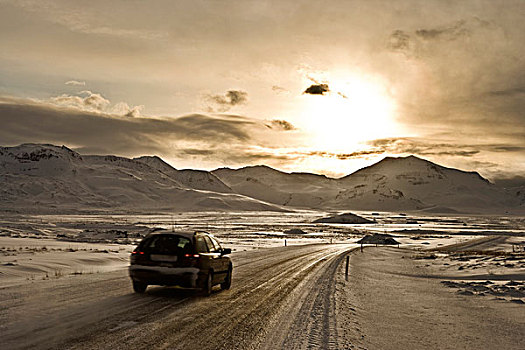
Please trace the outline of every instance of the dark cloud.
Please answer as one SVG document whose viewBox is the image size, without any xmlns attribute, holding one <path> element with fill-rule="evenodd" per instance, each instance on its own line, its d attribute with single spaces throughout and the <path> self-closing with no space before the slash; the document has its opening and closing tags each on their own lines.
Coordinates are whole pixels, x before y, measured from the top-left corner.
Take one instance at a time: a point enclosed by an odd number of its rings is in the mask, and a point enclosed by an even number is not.
<svg viewBox="0 0 525 350">
<path fill-rule="evenodd" d="M 489 94 L 495 96 L 503 96 L 501 97 L 520 95 L 525 94 L 525 87 L 518 87 L 512 88 L 510 87 L 504 90 L 500 90 L 490 91 Z"/>
<path fill-rule="evenodd" d="M 461 36 L 469 34 L 470 30 L 465 20 L 460 20 L 452 25 L 447 27 L 424 29 L 415 30 L 415 34 L 419 37 L 426 40 L 444 39 L 445 40 L 454 40 Z M 478 24 L 482 23 L 478 18 L 473 20 Z"/>
<path fill-rule="evenodd" d="M 330 91 L 328 85 L 329 84 L 314 84 L 309 87 L 302 93 L 306 94 L 319 95 L 325 95 L 323 94 Z"/>
<path fill-rule="evenodd" d="M 430 155 L 437 156 L 450 156 L 471 157 L 479 153 L 481 150 L 469 145 L 465 145 L 454 143 L 435 142 L 412 138 L 386 138 L 369 141 L 367 144 L 374 148 L 379 153 L 402 154 L 410 154 L 426 156 Z"/>
<path fill-rule="evenodd" d="M 504 145 L 503 145 L 494 145 L 490 147 L 490 150 L 496 152 L 524 152 L 525 154 L 525 146 Z"/>
<path fill-rule="evenodd" d="M 394 51 L 403 52 L 409 54 L 414 54 L 418 51 L 425 49 L 425 42 L 438 41 L 436 40 L 447 41 L 453 41 L 462 38 L 466 38 L 481 28 L 490 27 L 490 22 L 482 20 L 476 17 L 473 17 L 467 20 L 459 20 L 447 26 L 436 27 L 432 28 L 422 28 L 409 32 L 398 29 L 393 31 L 390 35 L 387 45 L 388 48 Z"/>
<path fill-rule="evenodd" d="M 244 118 L 227 116 L 211 117 L 206 115 L 196 114 L 170 119 L 176 128 L 180 128 L 185 131 L 186 137 L 193 139 L 201 139 L 205 140 L 208 138 L 222 142 L 228 142 L 232 138 L 244 141 L 250 139 L 250 135 L 243 127 L 251 125 L 255 125 L 255 122 Z"/>
<path fill-rule="evenodd" d="M 411 154 L 425 156 L 444 156 L 468 158 L 471 165 L 477 165 L 481 168 L 490 168 L 495 166 L 495 163 L 491 163 L 479 162 L 473 159 L 474 156 L 481 154 L 499 153 L 512 154 L 521 157 L 525 157 L 525 146 L 518 146 L 510 144 L 495 144 L 489 143 L 469 144 L 465 144 L 454 142 L 440 142 L 415 138 L 385 138 L 370 141 L 366 143 L 379 153 L 400 154 Z"/>
<path fill-rule="evenodd" d="M 336 158 L 340 160 L 345 160 L 349 159 L 360 158 L 364 156 L 371 155 L 383 154 L 384 152 L 380 150 L 363 150 L 365 151 L 360 151 L 348 153 L 336 153 L 323 151 L 301 152 L 295 153 L 304 156 L 314 156 L 326 158 Z"/>
<path fill-rule="evenodd" d="M 244 104 L 248 101 L 248 93 L 240 90 L 229 90 L 223 95 L 211 95 L 207 98 L 218 107 L 211 109 L 221 112 L 226 112 L 234 106 Z"/>
<path fill-rule="evenodd" d="M 3 145 L 14 145 L 26 142 L 65 144 L 82 149 L 91 149 L 101 153 L 133 156 L 137 154 L 154 153 L 161 155 L 171 154 L 174 142 L 198 143 L 204 149 L 218 145 L 249 142 L 250 138 L 250 128 L 264 127 L 247 118 L 236 116 L 209 116 L 197 114 L 189 115 L 178 118 L 133 118 L 117 117 L 105 113 L 84 111 L 72 108 L 57 107 L 49 104 L 37 103 L 28 100 L 0 99 L 0 140 Z"/>
<path fill-rule="evenodd" d="M 295 127 L 289 122 L 285 120 L 281 120 L 275 119 L 276 120 L 272 120 L 270 125 L 267 127 L 274 128 L 286 131 L 290 131 L 295 130 Z"/>
<path fill-rule="evenodd" d="M 411 43 L 410 39 L 410 35 L 405 32 L 401 30 L 395 30 L 390 36 L 387 46 L 390 49 L 396 51 L 406 51 L 410 49 Z"/>
<path fill-rule="evenodd" d="M 322 82 L 319 80 L 315 78 L 310 75 L 305 76 L 314 83 L 306 89 L 302 94 L 323 95 L 329 92 L 334 92 L 345 99 L 348 98 L 345 94 L 339 91 L 334 91 L 330 90 L 328 83 L 329 82 Z"/>
<path fill-rule="evenodd" d="M 256 165 L 262 162 L 269 165 L 280 166 L 284 162 L 289 162 L 297 159 L 297 156 L 292 154 L 277 154 L 271 151 L 263 150 L 257 149 L 259 150 L 250 149 L 242 146 L 240 147 L 233 147 L 227 152 L 222 149 L 216 148 L 204 150 L 203 149 L 187 148 L 177 149 L 177 156 L 182 159 L 186 159 L 189 157 L 195 157 L 202 161 L 205 161 L 223 166 L 239 166 Z"/>
<path fill-rule="evenodd" d="M 181 149 L 177 149 L 177 155 L 202 156 L 213 156 L 217 154 L 216 150 L 207 149 L 189 148 L 185 148 Z"/>
</svg>

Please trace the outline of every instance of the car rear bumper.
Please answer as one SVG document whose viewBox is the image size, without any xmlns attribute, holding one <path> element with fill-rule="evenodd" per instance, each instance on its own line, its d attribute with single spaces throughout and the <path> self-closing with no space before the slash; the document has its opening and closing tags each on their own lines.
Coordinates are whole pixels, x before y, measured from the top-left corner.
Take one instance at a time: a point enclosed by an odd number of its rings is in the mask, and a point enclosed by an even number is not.
<svg viewBox="0 0 525 350">
<path fill-rule="evenodd" d="M 199 274 L 199 269 L 194 267 L 166 267 L 156 266 L 132 265 L 129 268 L 129 274 L 132 280 L 135 281 L 151 285 L 175 285 L 188 288 L 194 288 L 198 287 L 197 282 Z"/>
</svg>

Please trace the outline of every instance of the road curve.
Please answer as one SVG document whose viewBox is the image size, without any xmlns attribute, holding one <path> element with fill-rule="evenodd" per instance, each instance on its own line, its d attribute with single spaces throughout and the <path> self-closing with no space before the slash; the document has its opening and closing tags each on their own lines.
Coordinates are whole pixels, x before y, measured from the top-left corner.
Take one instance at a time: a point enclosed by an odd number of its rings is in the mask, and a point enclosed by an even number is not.
<svg viewBox="0 0 525 350">
<path fill-rule="evenodd" d="M 55 348 L 78 349 L 127 349 L 131 348 L 176 349 L 309 349 L 340 349 L 335 302 L 336 274 L 342 272 L 342 263 L 350 249 L 348 244 L 323 244 L 263 249 L 233 254 L 234 272 L 232 289 L 227 291 L 216 289 L 209 298 L 201 297 L 193 292 L 176 288 L 150 287 L 144 295 L 133 294 L 126 271 L 65 277 L 54 280 L 38 281 L 20 286 L 0 288 L 0 338 L 5 349 L 38 349 Z"/>
</svg>

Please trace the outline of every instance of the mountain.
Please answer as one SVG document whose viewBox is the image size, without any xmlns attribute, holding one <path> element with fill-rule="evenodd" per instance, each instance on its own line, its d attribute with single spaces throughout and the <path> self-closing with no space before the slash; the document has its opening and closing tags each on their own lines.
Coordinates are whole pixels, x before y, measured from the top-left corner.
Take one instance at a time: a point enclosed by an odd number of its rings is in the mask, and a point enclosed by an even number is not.
<svg viewBox="0 0 525 350">
<path fill-rule="evenodd" d="M 347 190 L 341 193 L 336 200 L 336 204 L 344 204 L 351 205 L 360 200 L 368 208 L 372 208 L 375 202 L 381 202 L 383 207 L 403 203 L 407 209 L 420 209 L 436 207 L 465 208 L 474 209 L 495 208 L 501 208 L 515 205 L 505 193 L 475 172 L 468 172 L 444 167 L 414 156 L 396 158 L 388 157 L 373 165 L 360 170 L 339 180 Z"/>
<path fill-rule="evenodd" d="M 309 208 L 366 210 L 375 211 L 424 210 L 431 212 L 454 212 L 458 211 L 479 212 L 504 212 L 508 210 L 523 211 L 522 192 L 512 194 L 505 190 L 495 186 L 475 172 L 468 172 L 444 167 L 414 156 L 396 158 L 388 157 L 377 163 L 339 179 L 332 179 L 317 175 L 307 174 L 285 173 L 266 167 L 246 167 L 235 170 L 229 169 L 219 169 L 212 172 L 237 193 L 281 205 Z"/>
<path fill-rule="evenodd" d="M 525 206 L 525 186 L 520 186 L 516 187 L 513 187 L 509 189 L 507 189 L 507 191 L 511 196 L 515 197 L 521 206 Z"/>
<path fill-rule="evenodd" d="M 211 172 L 236 192 L 268 202 L 286 206 L 313 208 L 322 208 L 327 198 L 337 193 L 336 187 L 336 180 L 324 176 L 305 173 L 285 173 L 266 166 L 253 166 L 234 170 L 227 168 L 218 169 Z"/>
<path fill-rule="evenodd" d="M 476 173 L 444 167 L 414 156 L 396 158 L 387 157 L 375 164 L 338 179 L 307 173 L 287 173 L 265 166 L 251 166 L 238 169 L 221 168 L 211 172 L 195 170 L 177 170 L 155 155 L 131 159 L 114 156 L 82 155 L 64 146 L 24 144 L 16 147 L 0 147 L 0 210 L 44 212 L 85 211 L 142 212 L 146 211 L 261 210 L 281 210 L 298 208 L 330 210 L 404 211 L 492 213 L 525 213 L 525 191 L 522 186 L 509 189 L 494 185 Z"/>
<path fill-rule="evenodd" d="M 191 172 L 179 174 L 175 169 L 161 171 L 145 162 L 116 156 L 91 156 L 81 155 L 64 146 L 60 147 L 50 145 L 25 144 L 15 147 L 0 147 L 0 206 L 1 210 L 44 212 L 69 211 L 142 211 L 146 210 L 159 211 L 239 210 L 283 210 L 280 207 L 238 194 L 209 191 L 200 189 L 214 183 L 220 191 L 228 188 L 218 180 L 214 182 L 214 177 L 197 175 L 195 179 L 191 179 Z M 211 180 L 204 185 L 202 179 Z M 191 188 L 190 183 L 197 185 Z"/>
<path fill-rule="evenodd" d="M 141 157 L 133 158 L 133 160 L 148 165 L 174 179 L 184 186 L 195 189 L 211 191 L 223 193 L 233 193 L 232 189 L 225 184 L 211 172 L 198 170 L 187 169 L 177 170 L 157 156 L 143 156 Z"/>
</svg>

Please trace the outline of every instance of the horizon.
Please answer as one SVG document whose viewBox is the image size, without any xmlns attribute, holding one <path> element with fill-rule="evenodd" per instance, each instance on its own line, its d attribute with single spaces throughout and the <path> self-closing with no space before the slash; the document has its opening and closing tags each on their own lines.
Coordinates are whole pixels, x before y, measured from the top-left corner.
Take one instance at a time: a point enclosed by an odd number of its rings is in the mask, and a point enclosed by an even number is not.
<svg viewBox="0 0 525 350">
<path fill-rule="evenodd" d="M 145 3 L 118 3 L 92 2 L 86 5 L 57 0 L 43 2 L 0 0 L 1 37 L 0 76 L 0 145 L 28 143 L 64 144 L 80 153 L 114 154 L 130 158 L 153 153 L 175 168 L 208 170 L 263 165 L 285 172 L 312 173 L 338 179 L 388 157 L 415 156 L 446 167 L 477 172 L 491 181 L 521 179 L 525 173 L 525 74 L 525 54 L 521 43 L 525 40 L 524 1 L 506 1 L 504 5 L 484 0 L 444 3 L 440 1 L 334 1 L 329 3 L 282 1 L 215 2 L 209 1 L 158 1 L 154 8 Z"/>
</svg>

